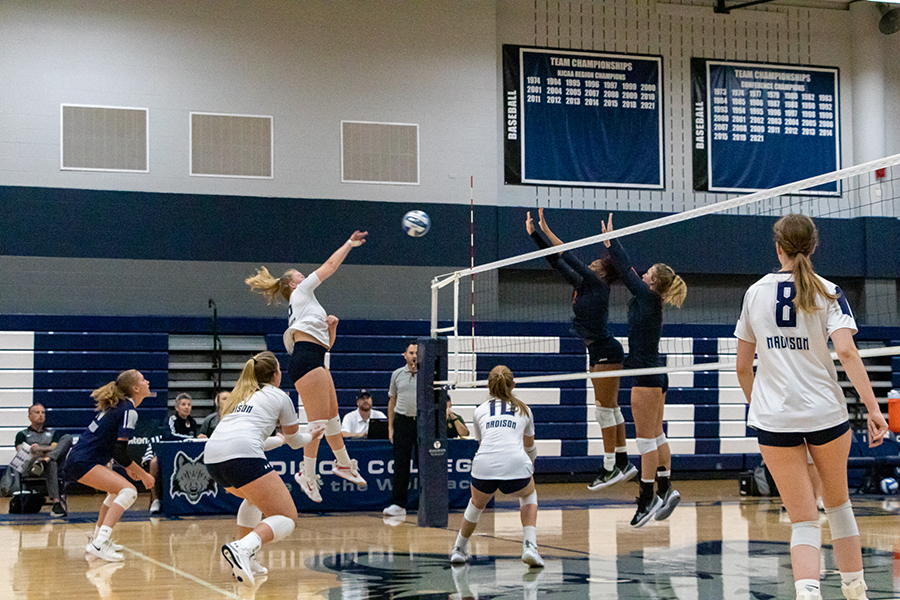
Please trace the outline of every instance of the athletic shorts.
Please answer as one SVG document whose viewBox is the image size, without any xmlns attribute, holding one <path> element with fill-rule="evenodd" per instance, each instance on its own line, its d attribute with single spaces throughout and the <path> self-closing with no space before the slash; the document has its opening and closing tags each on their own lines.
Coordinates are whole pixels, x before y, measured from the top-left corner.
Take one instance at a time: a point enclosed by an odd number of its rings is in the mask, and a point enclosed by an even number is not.
<svg viewBox="0 0 900 600">
<path fill-rule="evenodd" d="M 98 465 L 95 463 L 77 462 L 67 461 L 64 465 L 62 472 L 62 477 L 65 482 L 76 482 L 86 475 L 93 467 Z"/>
<path fill-rule="evenodd" d="M 593 340 L 587 346 L 591 368 L 592 367 L 599 364 L 622 364 L 624 360 L 624 353 L 623 348 L 620 342 L 613 337 L 603 340 Z"/>
<path fill-rule="evenodd" d="M 268 461 L 262 458 L 235 458 L 218 463 L 206 464 L 207 469 L 211 477 L 218 483 L 224 487 L 240 488 L 252 482 L 274 469 Z"/>
<path fill-rule="evenodd" d="M 838 425 L 822 430 L 810 432 L 768 432 L 757 428 L 757 437 L 759 445 L 779 447 L 794 447 L 802 445 L 805 443 L 815 446 L 820 446 L 828 443 L 838 438 L 850 429 L 849 420 Z"/>
<path fill-rule="evenodd" d="M 636 387 L 661 388 L 663 395 L 668 391 L 668 377 L 666 373 L 661 374 L 632 376 L 622 378 L 622 387 Z"/>
<path fill-rule="evenodd" d="M 324 357 L 327 351 L 325 347 L 315 343 L 302 341 L 295 342 L 293 353 L 290 356 L 290 360 L 288 372 L 292 385 L 308 373 L 319 367 L 325 367 Z"/>
<path fill-rule="evenodd" d="M 528 486 L 532 479 L 531 477 L 526 478 L 509 480 L 491 479 L 485 480 L 472 477 L 471 485 L 477 490 L 486 494 L 493 494 L 498 490 L 504 494 L 514 494 L 524 489 Z"/>
</svg>

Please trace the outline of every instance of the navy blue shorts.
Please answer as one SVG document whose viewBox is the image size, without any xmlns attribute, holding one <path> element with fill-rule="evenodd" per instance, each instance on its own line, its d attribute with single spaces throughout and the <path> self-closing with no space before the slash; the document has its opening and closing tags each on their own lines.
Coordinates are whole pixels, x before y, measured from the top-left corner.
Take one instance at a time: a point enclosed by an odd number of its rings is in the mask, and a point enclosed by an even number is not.
<svg viewBox="0 0 900 600">
<path fill-rule="evenodd" d="M 622 378 L 622 387 L 636 387 L 661 388 L 663 395 L 668 391 L 668 377 L 666 373 L 650 375 L 631 376 Z"/>
<path fill-rule="evenodd" d="M 757 437 L 759 445 L 778 447 L 794 447 L 803 445 L 805 441 L 808 445 L 820 446 L 828 443 L 838 438 L 850 429 L 849 420 L 839 425 L 825 429 L 811 432 L 768 432 L 757 428 Z"/>
<path fill-rule="evenodd" d="M 240 488 L 252 482 L 274 469 L 267 460 L 260 458 L 238 458 L 216 463 L 205 465 L 211 477 L 223 487 Z"/>
<path fill-rule="evenodd" d="M 99 466 L 95 463 L 87 463 L 67 461 L 64 465 L 62 472 L 62 477 L 64 481 L 71 482 L 77 482 L 96 466 Z"/>
<path fill-rule="evenodd" d="M 498 489 L 504 494 L 514 494 L 524 489 L 528 486 L 532 479 L 531 477 L 521 479 L 505 480 L 493 479 L 485 480 L 472 477 L 471 485 L 477 490 L 486 494 L 494 494 Z"/>
<path fill-rule="evenodd" d="M 288 372 L 292 385 L 308 373 L 319 367 L 325 367 L 325 355 L 328 349 L 316 343 L 300 341 L 295 343 L 293 352 L 290 356 L 290 360 Z"/>
<path fill-rule="evenodd" d="M 611 337 L 607 339 L 591 341 L 587 346 L 589 356 L 590 366 L 592 367 L 599 364 L 622 364 L 624 360 L 624 353 L 623 348 L 620 342 L 614 338 Z"/>
</svg>

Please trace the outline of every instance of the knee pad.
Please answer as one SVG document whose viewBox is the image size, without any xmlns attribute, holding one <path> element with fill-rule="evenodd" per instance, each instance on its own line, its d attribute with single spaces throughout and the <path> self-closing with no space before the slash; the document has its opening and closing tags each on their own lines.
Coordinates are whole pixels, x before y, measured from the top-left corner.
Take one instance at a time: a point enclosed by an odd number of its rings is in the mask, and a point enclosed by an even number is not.
<svg viewBox="0 0 900 600">
<path fill-rule="evenodd" d="M 341 435 L 341 422 L 338 416 L 335 416 L 328 420 L 325 426 L 325 430 L 324 435 L 328 436 Z"/>
<path fill-rule="evenodd" d="M 625 420 L 621 408 L 617 407 L 613 409 L 615 418 L 616 425 L 619 425 L 625 423 Z"/>
<path fill-rule="evenodd" d="M 664 433 L 655 438 L 657 448 L 663 445 L 668 443 L 666 435 Z"/>
<path fill-rule="evenodd" d="M 287 537 L 292 533 L 295 527 L 295 523 L 294 520 L 288 517 L 280 515 L 273 515 L 262 520 L 262 522 L 269 526 L 273 532 L 274 536 L 274 541 L 278 541 Z"/>
<path fill-rule="evenodd" d="M 826 514 L 830 527 L 832 539 L 833 540 L 859 535 L 859 531 L 857 525 L 852 509 L 850 500 L 845 503 L 837 507 L 825 509 Z"/>
<path fill-rule="evenodd" d="M 255 506 L 251 504 L 248 500 L 244 499 L 239 508 L 237 514 L 237 526 L 253 529 L 262 521 L 262 512 Z"/>
<path fill-rule="evenodd" d="M 615 418 L 614 409 L 603 407 L 595 407 L 595 418 L 602 429 L 605 429 L 615 427 L 617 423 Z"/>
<path fill-rule="evenodd" d="M 657 444 L 656 439 L 652 438 L 637 438 L 636 443 L 638 450 L 641 455 L 657 450 Z"/>
<path fill-rule="evenodd" d="M 469 522 L 477 524 L 484 509 L 480 509 L 476 508 L 470 499 L 464 513 L 464 518 Z"/>
<path fill-rule="evenodd" d="M 126 510 L 136 501 L 138 494 L 135 488 L 131 487 L 126 487 L 120 491 L 113 501 L 116 504 L 120 505 Z"/>
<path fill-rule="evenodd" d="M 112 507 L 113 504 L 116 498 L 116 495 L 109 492 L 103 502 L 103 503 L 107 508 Z"/>
<path fill-rule="evenodd" d="M 528 495 L 524 497 L 519 497 L 520 509 L 526 505 L 532 504 L 536 506 L 538 504 L 536 491 L 534 491 Z"/>
<path fill-rule="evenodd" d="M 811 521 L 792 523 L 791 548 L 800 545 L 805 545 L 820 549 L 821 545 L 821 530 L 818 522 Z"/>
</svg>

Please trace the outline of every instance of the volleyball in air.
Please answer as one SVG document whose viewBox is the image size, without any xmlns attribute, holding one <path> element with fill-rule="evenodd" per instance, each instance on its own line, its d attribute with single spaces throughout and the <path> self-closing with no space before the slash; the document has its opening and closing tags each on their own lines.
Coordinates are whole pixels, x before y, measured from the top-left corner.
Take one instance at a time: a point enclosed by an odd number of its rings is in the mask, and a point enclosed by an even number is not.
<svg viewBox="0 0 900 600">
<path fill-rule="evenodd" d="M 900 486 L 897 480 L 891 477 L 888 477 L 881 480 L 880 487 L 882 493 L 889 495 L 896 495 Z"/>
<path fill-rule="evenodd" d="M 419 237 L 423 236 L 429 231 L 431 224 L 429 216 L 425 212 L 418 210 L 414 210 L 406 213 L 403 217 L 401 224 L 403 231 L 408 235 L 412 237 Z"/>
</svg>

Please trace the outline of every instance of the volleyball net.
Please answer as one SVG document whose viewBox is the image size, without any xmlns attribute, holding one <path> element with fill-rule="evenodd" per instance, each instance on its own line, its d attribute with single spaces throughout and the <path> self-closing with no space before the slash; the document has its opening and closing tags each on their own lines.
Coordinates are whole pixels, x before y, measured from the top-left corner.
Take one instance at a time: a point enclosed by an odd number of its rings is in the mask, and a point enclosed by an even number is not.
<svg viewBox="0 0 900 600">
<path fill-rule="evenodd" d="M 867 339 L 859 335 L 857 343 L 866 362 L 878 397 L 883 398 L 891 384 L 891 356 L 898 355 L 898 246 L 900 238 L 900 154 L 778 187 L 727 199 L 706 206 L 639 222 L 640 214 L 614 210 L 612 233 L 600 233 L 600 224 L 609 211 L 596 211 L 596 235 L 445 274 L 432 281 L 431 335 L 448 337 L 448 381 L 434 382 L 455 389 L 485 387 L 487 373 L 495 364 L 507 364 L 515 372 L 517 385 L 547 386 L 599 377 L 668 373 L 671 385 L 712 381 L 737 387 L 733 371 L 737 340 L 732 336 L 745 290 L 754 282 L 778 266 L 771 227 L 783 214 L 800 213 L 813 217 L 819 230 L 819 246 L 811 261 L 819 274 L 839 285 L 848 298 L 859 326 L 876 333 Z M 545 256 L 568 250 L 587 264 L 604 254 L 603 241 L 619 238 L 640 272 L 659 261 L 670 265 L 687 282 L 688 294 L 682 309 L 666 306 L 660 352 L 663 363 L 657 368 L 590 373 L 585 349 L 568 329 L 572 319 L 572 287 L 548 265 Z M 609 326 L 628 352 L 625 328 L 629 292 L 620 284 L 611 286 Z M 550 228 L 559 235 L 569 210 L 548 211 Z M 529 209 L 538 229 L 537 207 L 521 209 L 521 235 L 526 239 L 525 214 Z M 823 186 L 837 182 L 838 192 L 822 192 Z"/>
</svg>

